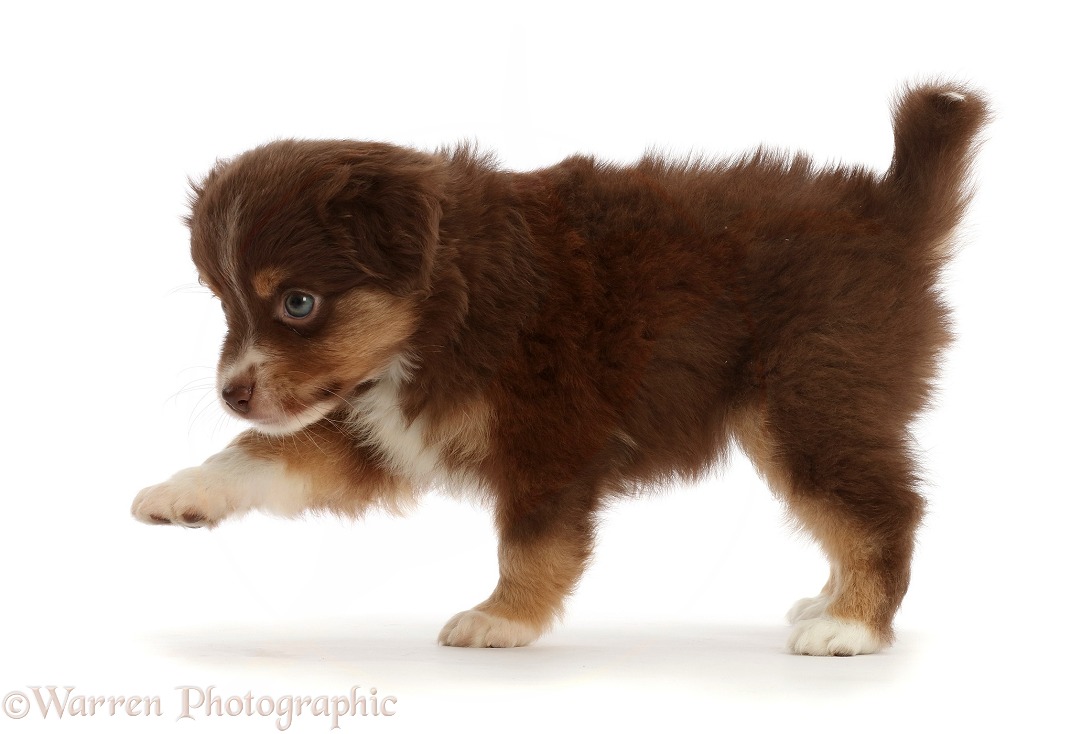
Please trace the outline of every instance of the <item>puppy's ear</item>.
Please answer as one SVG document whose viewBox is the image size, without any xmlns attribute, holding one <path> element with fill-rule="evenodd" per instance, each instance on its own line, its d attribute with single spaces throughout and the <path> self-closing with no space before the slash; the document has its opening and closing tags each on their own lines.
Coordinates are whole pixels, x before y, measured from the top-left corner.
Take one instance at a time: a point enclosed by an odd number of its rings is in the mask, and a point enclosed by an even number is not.
<svg viewBox="0 0 1071 734">
<path fill-rule="evenodd" d="M 321 212 L 325 225 L 346 249 L 353 265 L 374 282 L 399 296 L 429 289 L 439 237 L 445 174 L 441 162 L 432 156 L 399 148 L 377 148 L 347 151 L 327 189 Z"/>
</svg>

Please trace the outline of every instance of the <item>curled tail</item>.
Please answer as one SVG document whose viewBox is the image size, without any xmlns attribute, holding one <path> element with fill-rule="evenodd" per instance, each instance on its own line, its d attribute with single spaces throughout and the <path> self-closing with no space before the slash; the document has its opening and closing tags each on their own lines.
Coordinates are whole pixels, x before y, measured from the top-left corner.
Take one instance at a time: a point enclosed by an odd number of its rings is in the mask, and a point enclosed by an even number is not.
<svg viewBox="0 0 1071 734">
<path fill-rule="evenodd" d="M 976 147 L 976 137 L 989 118 L 986 100 L 982 95 L 957 84 L 931 83 L 905 88 L 897 99 L 893 115 L 895 148 L 891 166 L 882 181 L 890 197 L 897 228 L 905 232 L 911 241 L 916 242 L 935 254 L 950 237 L 970 199 L 969 177 Z"/>
</svg>

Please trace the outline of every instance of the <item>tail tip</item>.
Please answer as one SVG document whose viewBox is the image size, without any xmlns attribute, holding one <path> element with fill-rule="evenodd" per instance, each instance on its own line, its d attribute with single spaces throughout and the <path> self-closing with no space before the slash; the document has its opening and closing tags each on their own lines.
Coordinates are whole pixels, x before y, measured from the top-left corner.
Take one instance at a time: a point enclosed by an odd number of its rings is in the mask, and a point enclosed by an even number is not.
<svg viewBox="0 0 1071 734">
<path fill-rule="evenodd" d="M 899 92 L 896 107 L 899 111 L 901 117 L 920 116 L 924 118 L 928 116 L 962 118 L 972 119 L 977 127 L 985 124 L 989 118 L 989 105 L 985 95 L 963 84 L 947 81 L 931 81 L 927 83 L 905 85 Z"/>
<path fill-rule="evenodd" d="M 939 93 L 940 96 L 954 103 L 961 103 L 967 100 L 967 95 L 959 91 L 947 90 Z"/>
</svg>

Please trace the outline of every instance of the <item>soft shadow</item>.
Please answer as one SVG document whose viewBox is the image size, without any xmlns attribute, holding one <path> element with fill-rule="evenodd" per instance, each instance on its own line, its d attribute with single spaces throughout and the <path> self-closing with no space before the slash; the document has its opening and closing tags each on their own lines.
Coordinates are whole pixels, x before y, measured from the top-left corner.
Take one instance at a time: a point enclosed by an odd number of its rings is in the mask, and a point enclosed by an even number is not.
<svg viewBox="0 0 1071 734">
<path fill-rule="evenodd" d="M 443 648 L 434 643 L 439 626 L 426 620 L 396 621 L 311 620 L 280 626 L 249 626 L 168 630 L 150 634 L 144 641 L 153 652 L 203 668 L 238 673 L 271 673 L 315 677 L 372 679 L 412 688 L 457 689 L 505 689 L 590 682 L 653 685 L 661 682 L 760 694 L 775 690 L 780 694 L 810 694 L 817 689 L 832 688 L 844 694 L 897 680 L 913 667 L 919 654 L 909 635 L 889 652 L 854 658 L 813 658 L 789 655 L 784 649 L 788 626 L 672 624 L 642 625 L 567 626 L 529 647 L 499 650 Z"/>
</svg>

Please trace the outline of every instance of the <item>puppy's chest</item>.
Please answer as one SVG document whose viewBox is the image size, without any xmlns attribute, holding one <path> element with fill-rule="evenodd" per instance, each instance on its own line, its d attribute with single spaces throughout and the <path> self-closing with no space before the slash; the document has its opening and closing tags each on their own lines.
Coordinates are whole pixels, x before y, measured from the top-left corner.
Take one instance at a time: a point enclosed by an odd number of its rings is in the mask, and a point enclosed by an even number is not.
<svg viewBox="0 0 1071 734">
<path fill-rule="evenodd" d="M 365 441 L 392 471 L 421 486 L 439 483 L 454 484 L 461 480 L 460 474 L 469 475 L 473 460 L 482 456 L 486 450 L 487 421 L 485 412 L 476 405 L 468 405 L 452 414 L 431 422 L 424 413 L 410 420 L 402 409 L 401 384 L 390 378 L 382 380 L 360 396 L 355 402 L 351 420 Z"/>
<path fill-rule="evenodd" d="M 434 482 L 442 472 L 441 455 L 437 443 L 429 440 L 427 422 L 422 414 L 410 422 L 402 410 L 400 385 L 390 378 L 381 381 L 362 394 L 355 403 L 351 419 L 365 441 L 379 456 L 390 469 L 416 483 Z"/>
</svg>

